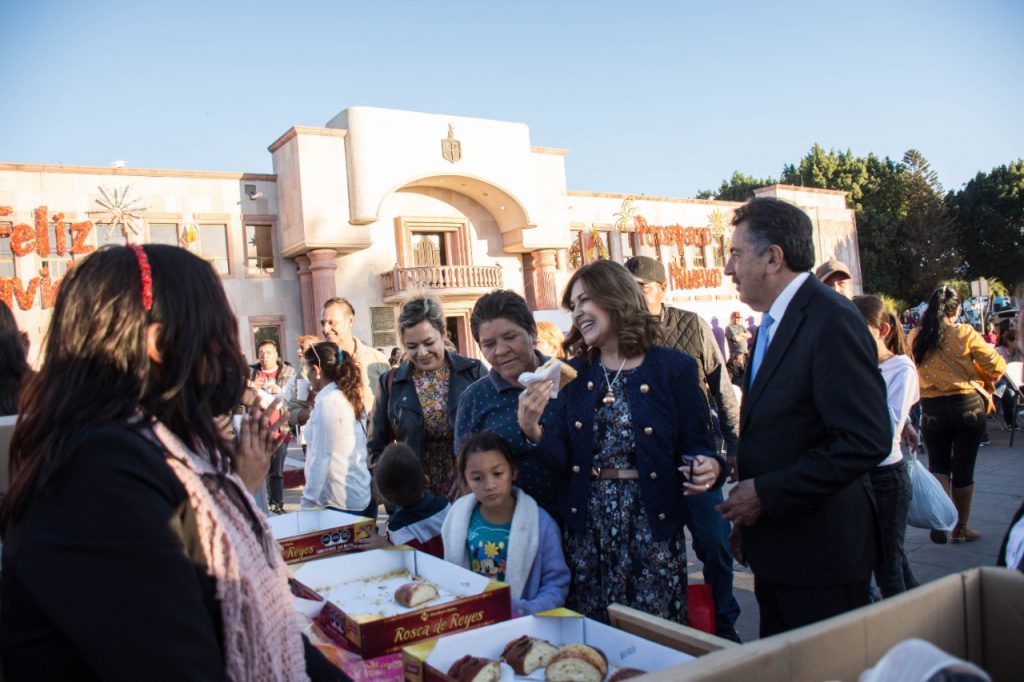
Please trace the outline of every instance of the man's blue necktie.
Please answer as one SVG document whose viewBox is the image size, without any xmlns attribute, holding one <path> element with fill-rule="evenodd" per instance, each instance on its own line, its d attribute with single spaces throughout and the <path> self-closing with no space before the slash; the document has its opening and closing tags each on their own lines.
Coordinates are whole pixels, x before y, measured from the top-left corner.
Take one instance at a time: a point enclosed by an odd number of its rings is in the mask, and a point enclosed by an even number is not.
<svg viewBox="0 0 1024 682">
<path fill-rule="evenodd" d="M 751 366 L 750 377 L 750 385 L 752 386 L 761 364 L 771 337 L 771 328 L 775 321 L 768 313 L 765 313 L 761 322 L 756 341 L 754 353 Z"/>
</svg>

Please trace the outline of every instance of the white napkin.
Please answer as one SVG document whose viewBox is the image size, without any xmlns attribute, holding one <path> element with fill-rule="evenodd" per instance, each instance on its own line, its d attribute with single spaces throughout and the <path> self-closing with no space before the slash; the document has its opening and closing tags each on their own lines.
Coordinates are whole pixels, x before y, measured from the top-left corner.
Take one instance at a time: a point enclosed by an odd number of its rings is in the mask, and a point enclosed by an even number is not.
<svg viewBox="0 0 1024 682">
<path fill-rule="evenodd" d="M 561 361 L 556 360 L 548 366 L 543 368 L 539 367 L 537 371 L 531 372 L 524 372 L 518 378 L 519 383 L 525 386 L 541 381 L 547 380 L 552 381 L 551 399 L 557 398 L 559 390 L 559 378 L 561 370 Z"/>
</svg>

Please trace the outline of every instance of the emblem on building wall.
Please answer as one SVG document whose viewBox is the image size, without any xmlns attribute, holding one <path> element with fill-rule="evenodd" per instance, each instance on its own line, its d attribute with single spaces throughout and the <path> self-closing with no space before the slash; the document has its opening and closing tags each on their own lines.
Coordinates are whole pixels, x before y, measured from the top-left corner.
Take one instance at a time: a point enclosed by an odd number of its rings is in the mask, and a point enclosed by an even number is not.
<svg viewBox="0 0 1024 682">
<path fill-rule="evenodd" d="M 449 124 L 447 138 L 441 139 L 442 147 L 442 154 L 443 158 L 451 163 L 455 163 L 461 159 L 461 142 L 454 137 L 454 133 L 453 124 Z"/>
</svg>

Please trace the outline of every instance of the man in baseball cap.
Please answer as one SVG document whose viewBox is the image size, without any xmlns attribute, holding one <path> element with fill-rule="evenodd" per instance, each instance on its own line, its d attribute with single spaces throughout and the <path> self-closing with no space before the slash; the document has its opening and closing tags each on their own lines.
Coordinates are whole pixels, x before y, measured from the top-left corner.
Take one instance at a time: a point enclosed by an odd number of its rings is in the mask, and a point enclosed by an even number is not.
<svg viewBox="0 0 1024 682">
<path fill-rule="evenodd" d="M 639 284 L 650 313 L 661 319 L 664 332 L 663 345 L 685 352 L 696 360 L 698 380 L 707 397 L 716 408 L 719 427 L 709 424 L 713 439 L 724 438 L 729 463 L 734 465 L 738 438 L 739 409 L 730 384 L 730 378 L 710 325 L 693 312 L 662 305 L 667 289 L 665 268 L 659 261 L 647 256 L 634 256 L 623 263 Z M 692 533 L 694 550 L 704 565 L 704 581 L 711 586 L 716 614 L 716 635 L 739 641 L 734 625 L 741 609 L 732 592 L 733 572 L 733 559 L 728 545 L 729 525 L 714 508 L 723 495 L 719 488 L 703 494 L 685 498 L 691 520 L 686 524 Z"/>
<path fill-rule="evenodd" d="M 835 259 L 829 259 L 817 268 L 815 272 L 816 277 L 825 285 L 849 299 L 853 299 L 852 282 L 852 276 L 848 266 L 844 263 Z"/>
</svg>

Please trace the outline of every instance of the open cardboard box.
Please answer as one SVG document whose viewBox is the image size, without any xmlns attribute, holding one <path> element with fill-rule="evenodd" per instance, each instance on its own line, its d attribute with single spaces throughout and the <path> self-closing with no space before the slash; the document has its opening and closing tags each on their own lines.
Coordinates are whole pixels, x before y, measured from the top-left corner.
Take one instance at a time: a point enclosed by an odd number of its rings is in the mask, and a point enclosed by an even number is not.
<svg viewBox="0 0 1024 682">
<path fill-rule="evenodd" d="M 968 660 L 987 671 L 996 682 L 1024 679 L 1024 572 L 985 566 L 942 578 L 897 596 L 811 625 L 740 646 L 726 646 L 679 667 L 663 670 L 639 679 L 655 681 L 685 680 L 722 682 L 736 680 L 819 682 L 823 680 L 856 681 L 863 671 L 874 666 L 893 646 L 909 638 L 922 638 L 955 657 Z M 641 636 L 666 631 L 664 620 L 648 616 L 630 622 L 629 630 Z"/>
<path fill-rule="evenodd" d="M 295 563 L 354 550 L 356 539 L 365 539 L 375 532 L 375 520 L 332 510 L 309 510 L 269 516 L 268 521 L 273 537 L 282 547 L 282 555 L 286 563 Z"/>
<path fill-rule="evenodd" d="M 283 486 L 288 489 L 301 487 L 305 485 L 304 462 L 300 460 L 290 457 L 286 457 L 283 466 Z"/>
<path fill-rule="evenodd" d="M 480 627 L 507 620 L 511 614 L 510 591 L 508 586 L 413 549 L 396 548 L 341 555 L 305 564 L 295 571 L 292 587 L 298 609 L 317 621 L 326 633 L 369 659 L 400 650 L 404 645 L 454 632 Z M 398 606 L 394 601 L 394 589 L 409 578 L 396 576 L 403 570 L 437 586 L 443 597 L 418 608 L 410 609 Z M 328 592 L 333 598 L 326 600 L 320 592 Z"/>
<path fill-rule="evenodd" d="M 567 609 L 556 609 L 548 612 L 516 619 L 404 648 L 405 678 L 408 682 L 454 681 L 446 673 L 455 661 L 468 654 L 497 660 L 508 643 L 524 634 L 547 640 L 556 646 L 582 643 L 598 648 L 606 655 L 609 665 L 609 677 L 617 668 L 630 667 L 652 671 L 684 664 L 691 660 L 692 656 L 589 619 Z M 544 680 L 544 669 L 540 669 L 527 676 L 515 676 L 511 667 L 503 663 L 501 681 L 508 682 L 515 680 Z"/>
</svg>

